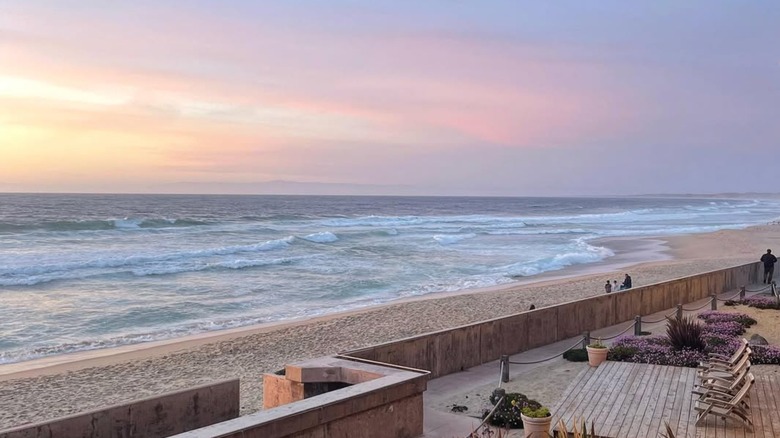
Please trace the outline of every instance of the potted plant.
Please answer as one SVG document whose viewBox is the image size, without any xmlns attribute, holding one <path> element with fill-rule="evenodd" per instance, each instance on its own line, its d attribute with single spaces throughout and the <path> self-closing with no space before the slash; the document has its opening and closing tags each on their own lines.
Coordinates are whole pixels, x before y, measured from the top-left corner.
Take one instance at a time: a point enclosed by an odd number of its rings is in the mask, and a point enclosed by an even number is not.
<svg viewBox="0 0 780 438">
<path fill-rule="evenodd" d="M 521 410 L 521 416 L 526 438 L 548 438 L 552 418 L 549 409 L 543 406 L 538 407 L 530 406 L 524 406 Z"/>
<path fill-rule="evenodd" d="M 602 343 L 600 338 L 597 338 L 596 342 L 589 345 L 586 348 L 588 355 L 588 361 L 590 366 L 595 367 L 606 361 L 608 352 L 608 348 Z"/>
</svg>

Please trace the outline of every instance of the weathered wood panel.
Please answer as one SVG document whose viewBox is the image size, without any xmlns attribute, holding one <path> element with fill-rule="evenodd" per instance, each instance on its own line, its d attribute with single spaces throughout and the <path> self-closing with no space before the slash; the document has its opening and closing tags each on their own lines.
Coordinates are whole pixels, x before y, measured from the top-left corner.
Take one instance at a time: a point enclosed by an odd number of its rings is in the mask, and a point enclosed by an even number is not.
<svg viewBox="0 0 780 438">
<path fill-rule="evenodd" d="M 142 437 L 146 438 L 165 437 L 233 419 L 239 415 L 239 379 L 230 380 L 169 393 L 160 396 L 137 400 L 124 404 L 43 422 L 0 431 L 0 438 L 127 438 Z"/>
<path fill-rule="evenodd" d="M 528 314 L 517 315 L 501 319 L 499 323 L 501 334 L 501 354 L 507 354 L 509 355 L 528 350 L 528 339 L 529 335 L 528 324 Z"/>
<path fill-rule="evenodd" d="M 487 321 L 479 325 L 480 329 L 479 357 L 481 363 L 487 363 L 499 359 L 504 350 L 503 341 L 505 334 L 502 323 L 503 319 Z"/>
<path fill-rule="evenodd" d="M 431 368 L 428 368 L 433 378 L 464 370 L 480 364 L 480 325 L 470 325 L 443 332 L 436 333 L 431 339 L 429 347 L 431 358 Z"/>
<path fill-rule="evenodd" d="M 591 301 L 584 302 L 580 301 L 576 301 L 555 306 L 557 309 L 557 328 L 558 332 L 556 338 L 561 339 L 570 338 L 582 334 L 583 331 L 582 326 L 585 324 L 590 312 Z M 586 308 L 588 315 L 585 315 Z"/>
<path fill-rule="evenodd" d="M 553 306 L 536 310 L 528 313 L 527 318 L 528 341 L 526 346 L 530 349 L 553 343 L 559 340 L 558 333 L 557 306 Z"/>
<path fill-rule="evenodd" d="M 638 289 L 633 289 L 623 292 L 612 294 L 612 298 L 615 302 L 615 323 L 617 323 L 633 319 L 637 315 L 642 315 L 642 291 Z"/>
</svg>

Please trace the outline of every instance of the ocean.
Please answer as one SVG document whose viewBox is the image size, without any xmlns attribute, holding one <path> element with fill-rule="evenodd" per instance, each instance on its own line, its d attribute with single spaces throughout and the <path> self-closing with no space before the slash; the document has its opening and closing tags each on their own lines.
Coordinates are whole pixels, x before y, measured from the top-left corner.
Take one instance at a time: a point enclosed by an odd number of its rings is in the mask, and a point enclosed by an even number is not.
<svg viewBox="0 0 780 438">
<path fill-rule="evenodd" d="M 657 236 L 710 232 L 772 222 L 780 218 L 780 201 L 673 198 L 520 198 L 172 195 L 106 195 L 0 194 L 0 363 L 12 363 L 51 355 L 165 339 L 196 333 L 323 314 L 383 303 L 401 298 L 503 284 L 567 267 L 610 260 L 614 253 L 600 243 L 602 238 Z"/>
</svg>

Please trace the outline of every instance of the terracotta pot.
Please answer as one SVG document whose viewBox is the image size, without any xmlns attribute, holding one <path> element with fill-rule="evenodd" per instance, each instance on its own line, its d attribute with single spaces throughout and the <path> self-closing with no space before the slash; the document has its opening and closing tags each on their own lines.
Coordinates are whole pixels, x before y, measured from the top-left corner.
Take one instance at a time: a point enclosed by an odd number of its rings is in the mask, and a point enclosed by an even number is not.
<svg viewBox="0 0 780 438">
<path fill-rule="evenodd" d="M 549 433 L 552 417 L 550 416 L 540 418 L 528 417 L 521 413 L 524 428 L 525 438 L 549 438 Z"/>
<path fill-rule="evenodd" d="M 586 346 L 586 348 L 588 355 L 588 362 L 590 366 L 595 367 L 606 361 L 608 352 L 608 348 L 597 348 Z"/>
</svg>

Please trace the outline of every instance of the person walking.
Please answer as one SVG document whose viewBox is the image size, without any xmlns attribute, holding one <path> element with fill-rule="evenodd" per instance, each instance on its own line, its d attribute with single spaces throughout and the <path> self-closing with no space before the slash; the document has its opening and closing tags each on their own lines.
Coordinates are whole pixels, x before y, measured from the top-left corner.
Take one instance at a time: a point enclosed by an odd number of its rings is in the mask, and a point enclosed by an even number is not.
<svg viewBox="0 0 780 438">
<path fill-rule="evenodd" d="M 606 293 L 611 293 L 612 291 L 612 286 L 609 280 L 607 280 L 605 286 L 604 285 Z"/>
<path fill-rule="evenodd" d="M 773 272 L 774 268 L 774 264 L 777 262 L 777 258 L 772 254 L 771 249 L 767 249 L 767 251 L 760 259 L 764 266 L 764 272 L 763 283 L 768 284 L 772 282 Z"/>
</svg>

